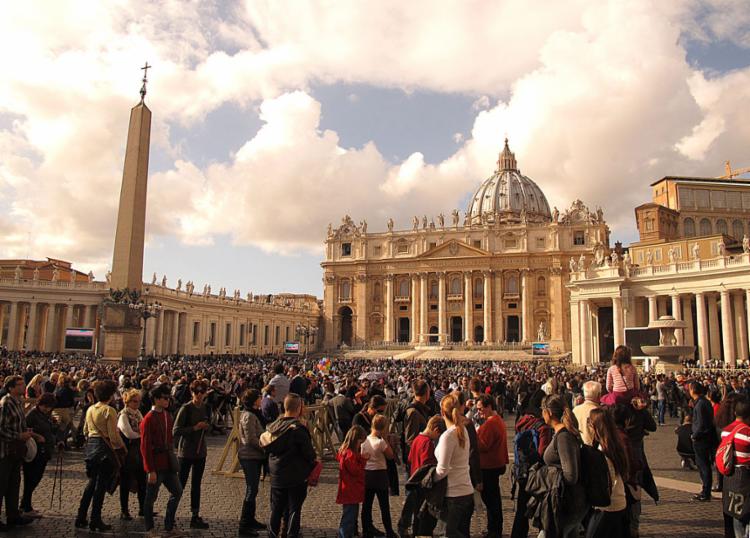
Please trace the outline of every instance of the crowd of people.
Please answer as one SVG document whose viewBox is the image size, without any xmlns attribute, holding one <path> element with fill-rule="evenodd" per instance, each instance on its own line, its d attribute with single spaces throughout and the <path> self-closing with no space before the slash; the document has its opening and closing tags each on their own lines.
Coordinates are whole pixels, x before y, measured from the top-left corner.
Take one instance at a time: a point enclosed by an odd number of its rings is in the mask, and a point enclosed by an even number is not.
<svg viewBox="0 0 750 538">
<path fill-rule="evenodd" d="M 113 527 L 101 517 L 106 495 L 119 489 L 120 519 L 133 520 L 129 506 L 136 504 L 146 532 L 155 529 L 154 502 L 162 485 L 169 495 L 162 526 L 167 533 L 178 534 L 174 518 L 184 490 L 190 481 L 190 528 L 207 530 L 211 523 L 201 516 L 201 490 L 207 455 L 207 436 L 225 432 L 234 406 L 240 406 L 238 458 L 247 484 L 238 524 L 239 536 L 300 536 L 302 505 L 321 468 L 305 418 L 305 405 L 325 403 L 338 445 L 339 484 L 335 501 L 342 506 L 339 536 L 469 536 L 476 491 L 486 510 L 486 537 L 527 537 L 532 525 L 545 537 L 638 537 L 643 497 L 660 498 L 644 449 L 645 438 L 666 422 L 666 416 L 678 418 L 678 451 L 684 467 L 697 466 L 703 486 L 695 502 L 711 501 L 712 491 L 723 491 L 726 536 L 748 536 L 749 511 L 735 494 L 750 488 L 750 479 L 743 469 L 750 460 L 750 378 L 745 371 L 688 370 L 676 375 L 641 373 L 632 365 L 628 348 L 617 348 L 612 364 L 583 369 L 543 362 L 442 361 L 386 360 L 341 360 L 324 368 L 302 357 L 247 357 L 243 356 L 165 357 L 144 366 L 102 363 L 81 355 L 0 353 L 0 375 L 3 379 L 0 404 L 0 487 L 7 517 L 0 530 L 29 524 L 42 515 L 32 507 L 34 494 L 55 451 L 83 448 L 87 483 L 81 495 L 75 526 L 103 532 Z M 514 520 L 503 521 L 501 475 L 511 475 Z M 262 475 L 270 481 L 269 514 L 258 514 L 256 500 Z M 406 493 L 400 517 L 392 522 L 389 497 L 398 491 L 400 480 Z M 376 498 L 383 530 L 377 528 L 373 515 Z M 512 418 L 514 431 L 509 438 L 504 417 Z M 718 465 L 730 452 L 731 466 Z"/>
</svg>

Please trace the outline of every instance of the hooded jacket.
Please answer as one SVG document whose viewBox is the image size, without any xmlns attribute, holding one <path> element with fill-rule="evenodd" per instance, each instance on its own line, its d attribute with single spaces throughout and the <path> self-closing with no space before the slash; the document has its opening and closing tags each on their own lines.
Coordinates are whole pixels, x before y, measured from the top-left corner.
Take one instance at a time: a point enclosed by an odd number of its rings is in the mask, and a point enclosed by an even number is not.
<svg viewBox="0 0 750 538">
<path fill-rule="evenodd" d="M 286 488 L 298 486 L 306 483 L 309 475 L 315 465 L 316 455 L 308 429 L 295 417 L 281 417 L 267 427 L 267 431 L 261 436 L 261 444 L 269 458 L 269 463 L 271 479 L 271 486 L 275 488 Z"/>
<path fill-rule="evenodd" d="M 531 518 L 536 527 L 545 531 L 545 536 L 553 537 L 558 535 L 561 525 L 565 487 L 562 469 L 554 465 L 544 465 L 537 463 L 530 468 L 525 488 L 530 498 L 527 504 L 527 516 Z"/>
</svg>

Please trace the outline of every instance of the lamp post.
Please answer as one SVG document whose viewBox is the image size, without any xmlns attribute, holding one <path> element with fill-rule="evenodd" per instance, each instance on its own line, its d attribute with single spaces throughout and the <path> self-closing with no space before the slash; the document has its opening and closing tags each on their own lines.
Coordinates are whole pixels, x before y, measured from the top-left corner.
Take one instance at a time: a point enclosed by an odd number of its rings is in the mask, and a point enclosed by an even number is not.
<svg viewBox="0 0 750 538">
<path fill-rule="evenodd" d="M 304 325 L 299 322 L 296 327 L 296 333 L 299 338 L 304 338 L 304 359 L 308 358 L 307 357 L 308 343 L 308 338 L 315 335 L 318 331 L 318 327 L 314 326 L 310 326 L 309 323 Z"/>
<path fill-rule="evenodd" d="M 138 302 L 130 303 L 129 308 L 138 312 L 143 321 L 143 330 L 141 348 L 141 359 L 144 359 L 146 355 L 146 323 L 149 318 L 154 317 L 158 317 L 163 309 L 163 307 L 160 302 L 147 303 L 139 300 Z"/>
</svg>

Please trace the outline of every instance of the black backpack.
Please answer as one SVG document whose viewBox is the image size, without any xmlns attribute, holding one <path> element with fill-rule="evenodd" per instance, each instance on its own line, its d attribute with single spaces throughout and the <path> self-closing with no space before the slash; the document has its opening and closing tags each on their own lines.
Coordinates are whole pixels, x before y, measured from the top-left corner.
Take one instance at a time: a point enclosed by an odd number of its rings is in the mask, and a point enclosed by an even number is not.
<svg viewBox="0 0 750 538">
<path fill-rule="evenodd" d="M 609 505 L 611 501 L 612 483 L 609 471 L 609 467 L 604 453 L 596 448 L 586 444 L 582 444 L 580 452 L 581 453 L 580 478 L 581 482 L 584 486 L 587 498 L 589 504 L 596 507 L 605 507 Z"/>
</svg>

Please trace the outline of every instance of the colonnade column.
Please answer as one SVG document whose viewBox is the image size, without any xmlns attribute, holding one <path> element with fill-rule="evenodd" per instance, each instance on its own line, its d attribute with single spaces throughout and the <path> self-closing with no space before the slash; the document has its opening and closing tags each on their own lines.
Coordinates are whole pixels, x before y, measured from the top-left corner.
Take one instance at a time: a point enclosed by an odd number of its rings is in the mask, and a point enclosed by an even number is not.
<svg viewBox="0 0 750 538">
<path fill-rule="evenodd" d="M 581 300 L 579 304 L 580 311 L 579 315 L 580 319 L 581 343 L 580 344 L 582 364 L 586 365 L 591 364 L 591 349 L 592 345 L 591 336 L 591 319 L 588 300 Z"/>
<path fill-rule="evenodd" d="M 679 294 L 674 294 L 671 296 L 672 316 L 677 320 L 681 320 L 682 316 L 681 299 Z M 684 329 L 678 329 L 675 331 L 676 345 L 683 345 L 684 341 Z"/>
<path fill-rule="evenodd" d="M 419 322 L 420 317 L 419 314 L 419 309 L 424 307 L 419 300 L 420 296 L 419 287 L 419 277 L 416 273 L 411 275 L 411 308 L 410 337 L 410 343 L 413 345 L 419 342 L 420 325 Z"/>
<path fill-rule="evenodd" d="M 615 349 L 616 348 L 624 343 L 623 317 L 622 306 L 622 298 L 618 296 L 612 298 L 613 318 L 614 342 Z"/>
<path fill-rule="evenodd" d="M 86 313 L 84 325 L 88 328 L 95 328 L 96 324 L 97 310 L 97 305 L 90 305 L 86 307 Z"/>
<path fill-rule="evenodd" d="M 167 313 L 163 310 L 157 318 L 155 337 L 155 355 L 160 356 L 163 352 L 163 338 L 164 318 Z"/>
<path fill-rule="evenodd" d="M 740 292 L 732 294 L 734 305 L 734 317 L 736 332 L 737 358 L 742 361 L 746 361 L 748 358 L 748 345 L 747 322 L 745 318 L 744 298 Z"/>
<path fill-rule="evenodd" d="M 393 338 L 392 336 L 393 332 L 393 276 L 388 274 L 385 278 L 386 295 L 385 312 L 384 340 L 387 342 L 392 342 Z"/>
<path fill-rule="evenodd" d="M 724 363 L 733 368 L 736 367 L 736 358 L 734 344 L 735 339 L 733 322 L 731 310 L 731 297 L 728 290 L 720 290 L 721 304 L 722 335 L 724 356 Z"/>
<path fill-rule="evenodd" d="M 709 360 L 708 328 L 705 299 L 703 291 L 695 293 L 696 305 L 696 315 L 698 343 L 698 356 L 702 364 L 704 364 Z"/>
<path fill-rule="evenodd" d="M 521 309 L 522 313 L 521 328 L 521 342 L 528 342 L 529 332 L 528 328 L 530 323 L 529 316 L 529 306 L 528 283 L 528 271 L 521 271 Z"/>
<path fill-rule="evenodd" d="M 428 299 L 428 284 L 429 282 L 427 273 L 420 273 L 420 313 L 419 324 L 420 332 L 418 340 L 420 344 L 424 344 L 427 339 L 426 334 L 428 333 L 427 320 L 429 306 Z"/>
<path fill-rule="evenodd" d="M 155 354 L 156 342 L 156 332 L 158 329 L 158 325 L 157 318 L 163 315 L 163 310 L 158 317 L 153 316 L 148 318 L 145 322 L 146 339 L 146 354 Z M 198 344 L 202 347 L 206 339 L 202 339 Z M 204 322 L 200 326 L 203 329 Z"/>
<path fill-rule="evenodd" d="M 686 322 L 687 326 L 684 330 L 684 344 L 692 346 L 695 345 L 693 333 L 693 319 L 691 306 L 692 298 L 688 295 L 682 298 L 682 320 Z"/>
<path fill-rule="evenodd" d="M 55 330 L 57 326 L 56 321 L 56 305 L 53 303 L 49 303 L 47 307 L 46 320 L 45 337 L 44 352 L 52 352 L 56 351 L 55 344 Z"/>
<path fill-rule="evenodd" d="M 492 271 L 486 271 L 482 273 L 484 277 L 483 288 L 483 292 L 484 296 L 483 301 L 484 324 L 483 331 L 483 343 L 488 344 L 492 343 L 493 339 L 492 322 Z"/>
<path fill-rule="evenodd" d="M 657 296 L 648 296 L 649 322 L 658 320 L 658 311 Z"/>
<path fill-rule="evenodd" d="M 174 317 L 173 322 L 172 338 L 171 347 L 170 351 L 176 355 L 178 351 L 178 344 L 179 322 L 179 312 L 176 311 L 172 313 Z M 234 339 L 235 326 L 232 329 L 232 338 Z"/>
<path fill-rule="evenodd" d="M 438 277 L 439 282 L 438 289 L 438 323 L 439 341 L 441 344 L 445 344 L 447 340 L 446 327 L 446 277 L 445 272 L 439 272 Z M 749 289 L 747 293 L 750 293 Z"/>
<path fill-rule="evenodd" d="M 468 344 L 474 341 L 472 332 L 473 322 L 473 301 L 472 278 L 471 272 L 466 272 L 464 275 L 464 304 L 465 308 L 464 317 L 464 342 Z"/>
<path fill-rule="evenodd" d="M 11 351 L 14 351 L 18 349 L 18 302 L 12 302 L 10 305 L 10 311 L 8 329 L 7 349 Z"/>
<path fill-rule="evenodd" d="M 719 323 L 719 310 L 716 293 L 710 293 L 707 298 L 709 331 L 709 359 L 717 359 L 721 358 L 721 351 L 722 347 L 721 343 Z"/>
<path fill-rule="evenodd" d="M 750 288 L 745 291 L 745 316 L 747 325 L 748 337 L 750 340 Z"/>
<path fill-rule="evenodd" d="M 25 346 L 27 350 L 36 351 L 40 348 L 37 343 L 38 330 L 37 332 L 37 320 L 38 302 L 31 302 L 29 305 L 28 329 L 25 338 L 26 342 Z"/>
</svg>

